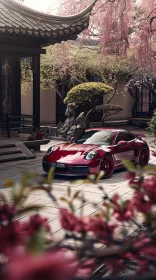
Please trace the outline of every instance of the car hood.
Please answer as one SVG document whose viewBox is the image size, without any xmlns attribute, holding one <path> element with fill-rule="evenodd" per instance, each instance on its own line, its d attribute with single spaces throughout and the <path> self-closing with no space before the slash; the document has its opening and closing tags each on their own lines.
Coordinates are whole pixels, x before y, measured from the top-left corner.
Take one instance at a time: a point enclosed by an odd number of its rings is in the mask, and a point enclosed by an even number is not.
<svg viewBox="0 0 156 280">
<path fill-rule="evenodd" d="M 49 155 L 45 156 L 47 160 L 54 161 L 58 161 L 63 162 L 72 161 L 78 158 L 83 157 L 89 152 L 93 150 L 101 150 L 101 147 L 97 145 L 88 144 L 81 144 L 69 143 L 65 143 L 63 144 L 55 145 L 55 150 Z M 104 150 L 103 147 L 102 150 Z M 107 151 L 107 146 L 106 149 Z"/>
</svg>

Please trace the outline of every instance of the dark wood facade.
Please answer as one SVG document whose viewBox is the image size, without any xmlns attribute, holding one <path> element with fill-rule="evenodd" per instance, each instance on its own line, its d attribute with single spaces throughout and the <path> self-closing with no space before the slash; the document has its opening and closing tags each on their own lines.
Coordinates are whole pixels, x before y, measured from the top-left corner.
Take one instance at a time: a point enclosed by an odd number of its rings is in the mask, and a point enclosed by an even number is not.
<svg viewBox="0 0 156 280">
<path fill-rule="evenodd" d="M 0 0 L 0 122 L 5 121 L 8 114 L 16 116 L 21 116 L 21 60 L 24 59 L 30 61 L 33 75 L 33 114 L 35 117 L 35 127 L 40 127 L 40 54 L 44 54 L 47 52 L 42 47 L 53 44 L 70 39 L 75 40 L 78 34 L 84 30 L 88 26 L 90 13 L 95 3 L 95 1 L 86 9 L 79 14 L 78 15 L 66 17 L 52 16 L 41 13 L 28 8 L 12 0 Z"/>
</svg>

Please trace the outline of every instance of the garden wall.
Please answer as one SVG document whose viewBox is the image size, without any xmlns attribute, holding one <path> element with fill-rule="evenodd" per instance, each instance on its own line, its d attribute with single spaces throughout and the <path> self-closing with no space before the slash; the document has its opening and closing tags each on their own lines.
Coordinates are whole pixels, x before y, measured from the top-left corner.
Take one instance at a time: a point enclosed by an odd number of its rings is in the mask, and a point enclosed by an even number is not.
<svg viewBox="0 0 156 280">
<path fill-rule="evenodd" d="M 113 98 L 110 103 L 112 104 L 119 105 L 124 108 L 123 111 L 119 112 L 117 115 L 113 115 L 108 118 L 131 118 L 132 116 L 132 109 L 134 102 L 134 98 L 132 98 L 130 94 L 129 94 L 127 90 L 125 92 L 125 84 L 120 83 L 118 86 L 118 92 Z M 105 102 L 107 102 L 107 94 L 104 98 Z"/>
<path fill-rule="evenodd" d="M 45 124 L 56 123 L 56 93 L 51 91 L 50 89 L 45 90 L 41 89 L 40 100 L 40 113 L 41 123 L 44 122 Z M 109 118 L 124 118 L 126 119 L 132 117 L 132 109 L 134 101 L 134 100 L 127 91 L 125 93 L 124 88 L 125 84 L 120 84 L 118 87 L 118 92 L 111 101 L 112 104 L 123 106 L 124 110 L 115 115 L 110 116 Z M 21 110 L 22 114 L 27 114 L 32 115 L 33 110 L 33 106 L 32 85 L 27 85 L 29 86 L 25 87 L 22 93 L 21 102 Z M 107 100 L 107 94 L 104 98 L 105 103 Z"/>
<path fill-rule="evenodd" d="M 56 93 L 48 89 L 45 90 L 41 89 L 40 98 L 40 117 L 41 123 L 44 122 L 45 124 L 54 123 L 56 122 Z M 22 92 L 21 101 L 21 110 L 22 114 L 26 114 L 31 115 L 33 114 L 33 102 L 32 85 L 28 85 L 26 89 Z"/>
</svg>

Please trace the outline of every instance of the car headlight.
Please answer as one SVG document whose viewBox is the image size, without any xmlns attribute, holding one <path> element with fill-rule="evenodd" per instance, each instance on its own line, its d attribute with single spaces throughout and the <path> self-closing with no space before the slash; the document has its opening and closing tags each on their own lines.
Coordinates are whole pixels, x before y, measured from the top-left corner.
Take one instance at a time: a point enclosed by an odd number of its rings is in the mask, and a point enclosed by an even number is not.
<svg viewBox="0 0 156 280">
<path fill-rule="evenodd" d="M 56 146 L 53 146 L 51 147 L 47 150 L 46 155 L 49 155 L 53 150 L 54 152 L 55 147 Z"/>
<path fill-rule="evenodd" d="M 94 151 L 90 151 L 86 156 L 85 159 L 88 160 L 92 159 L 97 155 L 97 151 L 96 150 L 92 150 Z"/>
</svg>

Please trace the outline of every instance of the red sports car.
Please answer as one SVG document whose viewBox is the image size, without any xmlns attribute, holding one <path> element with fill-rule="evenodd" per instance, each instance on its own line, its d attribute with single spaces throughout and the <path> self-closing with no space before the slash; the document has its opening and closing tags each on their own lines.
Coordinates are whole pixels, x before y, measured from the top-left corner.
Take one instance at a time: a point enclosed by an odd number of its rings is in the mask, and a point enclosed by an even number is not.
<svg viewBox="0 0 156 280">
<path fill-rule="evenodd" d="M 142 166 L 147 165 L 149 160 L 149 148 L 146 141 L 142 140 L 142 138 L 132 133 L 125 130 L 119 129 L 96 128 L 92 128 L 87 130 L 76 139 L 72 140 L 68 143 L 57 144 L 49 148 L 46 154 L 43 158 L 43 171 L 48 172 L 51 167 L 55 167 L 55 173 L 63 175 L 79 175 L 98 174 L 102 169 L 104 172 L 104 178 L 110 177 L 115 169 L 122 166 L 122 160 L 125 159 L 131 160 L 138 163 Z"/>
</svg>

